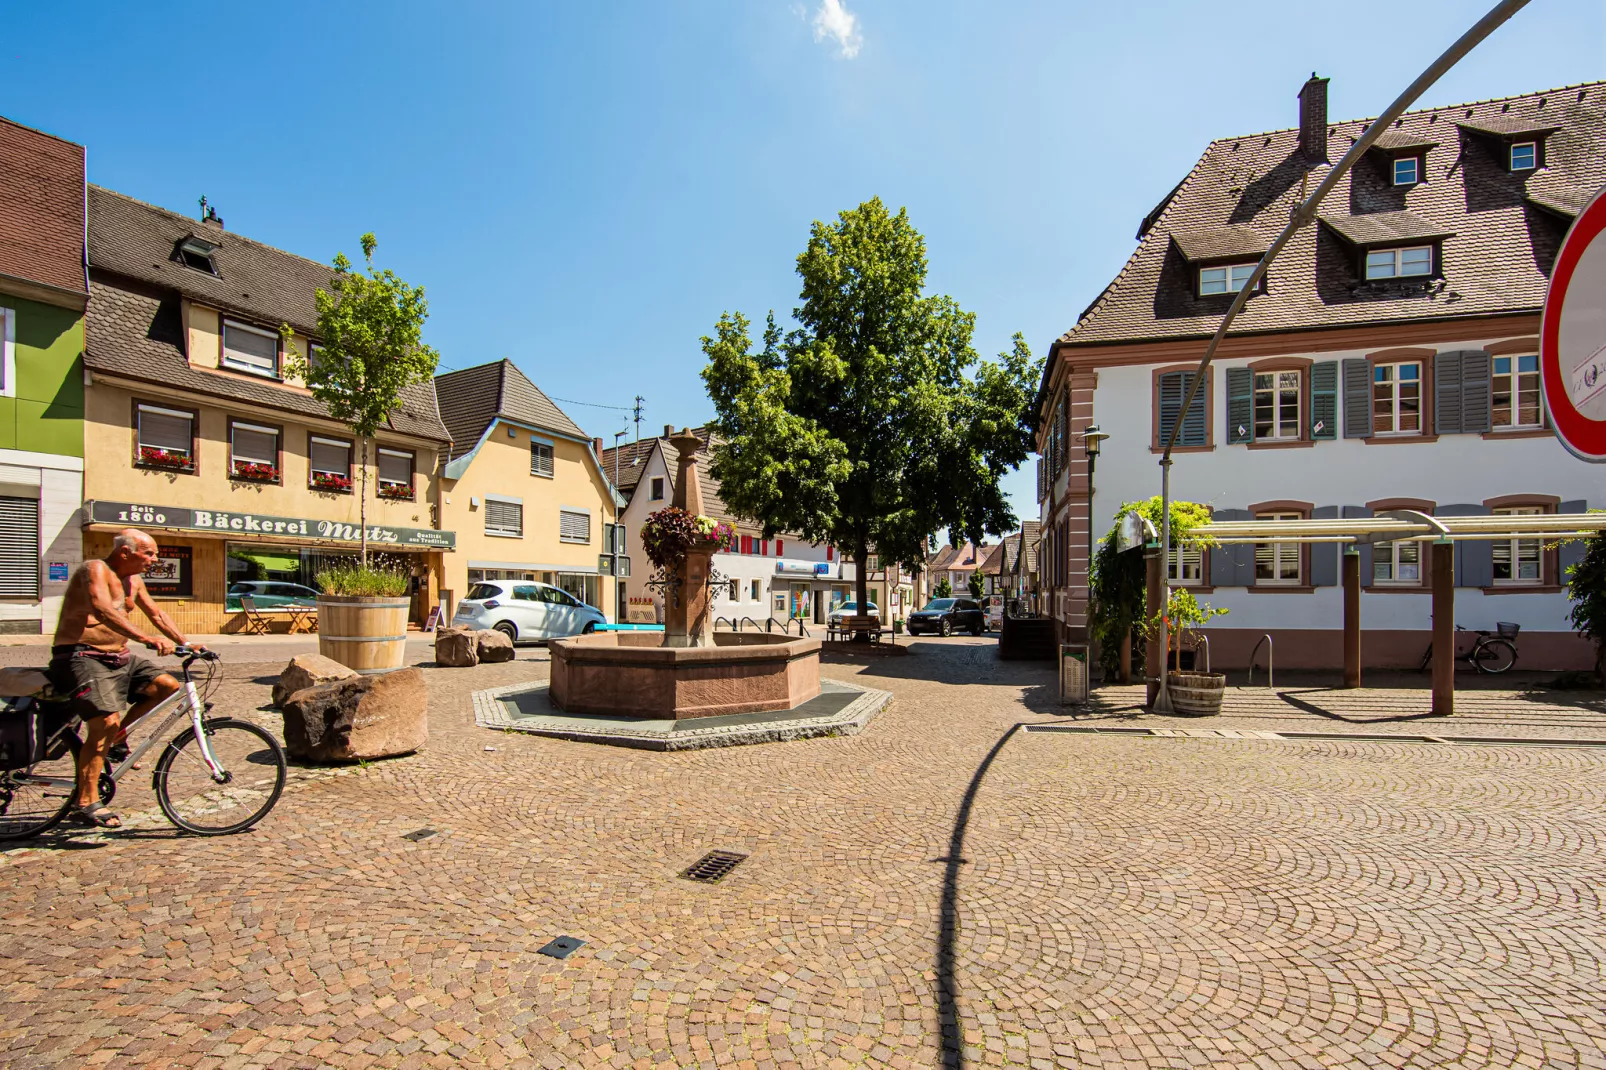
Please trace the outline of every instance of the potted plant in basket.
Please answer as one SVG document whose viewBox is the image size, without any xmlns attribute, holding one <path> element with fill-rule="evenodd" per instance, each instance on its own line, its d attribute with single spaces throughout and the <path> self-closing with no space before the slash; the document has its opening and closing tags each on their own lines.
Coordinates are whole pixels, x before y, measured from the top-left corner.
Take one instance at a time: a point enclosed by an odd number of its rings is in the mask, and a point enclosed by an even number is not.
<svg viewBox="0 0 1606 1070">
<path fill-rule="evenodd" d="M 317 574 L 320 654 L 359 671 L 384 671 L 405 665 L 405 648 L 411 576 L 401 569 L 352 563 L 323 570 Z"/>
<path fill-rule="evenodd" d="M 1219 713 L 1226 684 L 1225 674 L 1203 671 L 1180 671 L 1183 640 L 1192 636 L 1192 632 L 1214 618 L 1229 613 L 1226 608 L 1215 608 L 1206 603 L 1200 603 L 1188 589 L 1178 587 L 1170 590 L 1165 621 L 1157 617 L 1148 622 L 1150 637 L 1157 637 L 1164 624 L 1169 638 L 1168 649 L 1175 653 L 1178 669 L 1167 669 L 1167 685 L 1174 708 L 1178 713 L 1204 715 Z"/>
</svg>

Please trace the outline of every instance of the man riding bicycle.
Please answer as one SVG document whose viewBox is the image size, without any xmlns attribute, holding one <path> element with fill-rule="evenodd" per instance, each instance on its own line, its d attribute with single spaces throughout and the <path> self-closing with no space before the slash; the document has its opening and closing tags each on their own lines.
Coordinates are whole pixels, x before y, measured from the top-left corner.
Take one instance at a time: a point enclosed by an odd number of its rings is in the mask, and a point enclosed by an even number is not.
<svg viewBox="0 0 1606 1070">
<path fill-rule="evenodd" d="M 129 527 L 114 536 L 113 549 L 105 559 L 86 562 L 71 576 L 55 636 L 49 673 L 56 692 L 70 697 L 68 709 L 83 719 L 87 739 L 78 754 L 73 816 L 83 824 L 112 828 L 121 827 L 121 820 L 99 799 L 97 788 L 107 755 L 126 755 L 126 728 L 181 687 L 176 678 L 127 648 L 130 639 L 166 656 L 188 641 L 150 596 L 141 575 L 159 558 L 155 541 L 144 532 Z M 136 605 L 161 632 L 160 636 L 147 635 L 133 620 Z"/>
</svg>

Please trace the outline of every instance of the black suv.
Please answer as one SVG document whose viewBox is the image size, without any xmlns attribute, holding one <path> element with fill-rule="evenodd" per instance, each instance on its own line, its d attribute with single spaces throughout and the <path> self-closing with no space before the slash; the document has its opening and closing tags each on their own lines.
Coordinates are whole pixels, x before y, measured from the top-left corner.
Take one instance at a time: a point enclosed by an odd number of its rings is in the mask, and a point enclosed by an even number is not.
<svg viewBox="0 0 1606 1070">
<path fill-rule="evenodd" d="M 986 628 L 985 612 L 977 601 L 967 598 L 939 598 L 931 600 L 923 609 L 910 614 L 906 623 L 910 636 L 926 633 L 936 633 L 947 637 L 957 631 L 968 631 L 973 635 L 980 636 Z"/>
</svg>

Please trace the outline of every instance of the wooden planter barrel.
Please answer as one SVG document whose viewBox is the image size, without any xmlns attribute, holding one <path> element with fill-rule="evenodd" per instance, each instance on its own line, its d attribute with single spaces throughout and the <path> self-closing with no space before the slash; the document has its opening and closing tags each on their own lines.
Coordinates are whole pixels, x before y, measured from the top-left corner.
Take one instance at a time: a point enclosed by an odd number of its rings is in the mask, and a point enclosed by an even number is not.
<svg viewBox="0 0 1606 1070">
<path fill-rule="evenodd" d="M 1171 671 L 1168 675 L 1168 689 L 1174 709 L 1177 713 L 1192 715 L 1212 715 L 1220 712 L 1226 684 L 1225 674 L 1186 672 Z"/>
<path fill-rule="evenodd" d="M 403 667 L 405 663 L 407 624 L 411 601 L 408 597 L 374 596 L 346 596 L 323 594 L 317 599 L 320 653 L 360 673 L 380 673 Z"/>
</svg>

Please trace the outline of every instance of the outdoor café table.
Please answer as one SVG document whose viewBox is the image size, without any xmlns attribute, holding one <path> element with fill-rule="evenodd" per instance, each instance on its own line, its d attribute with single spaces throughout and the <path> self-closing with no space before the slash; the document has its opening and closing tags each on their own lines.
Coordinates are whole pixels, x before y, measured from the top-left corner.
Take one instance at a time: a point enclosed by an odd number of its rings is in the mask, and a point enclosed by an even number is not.
<svg viewBox="0 0 1606 1070">
<path fill-rule="evenodd" d="M 288 606 L 283 609 L 288 615 L 289 626 L 288 634 L 296 634 L 302 632 L 317 632 L 317 611 L 315 607 L 297 606 Z"/>
</svg>

